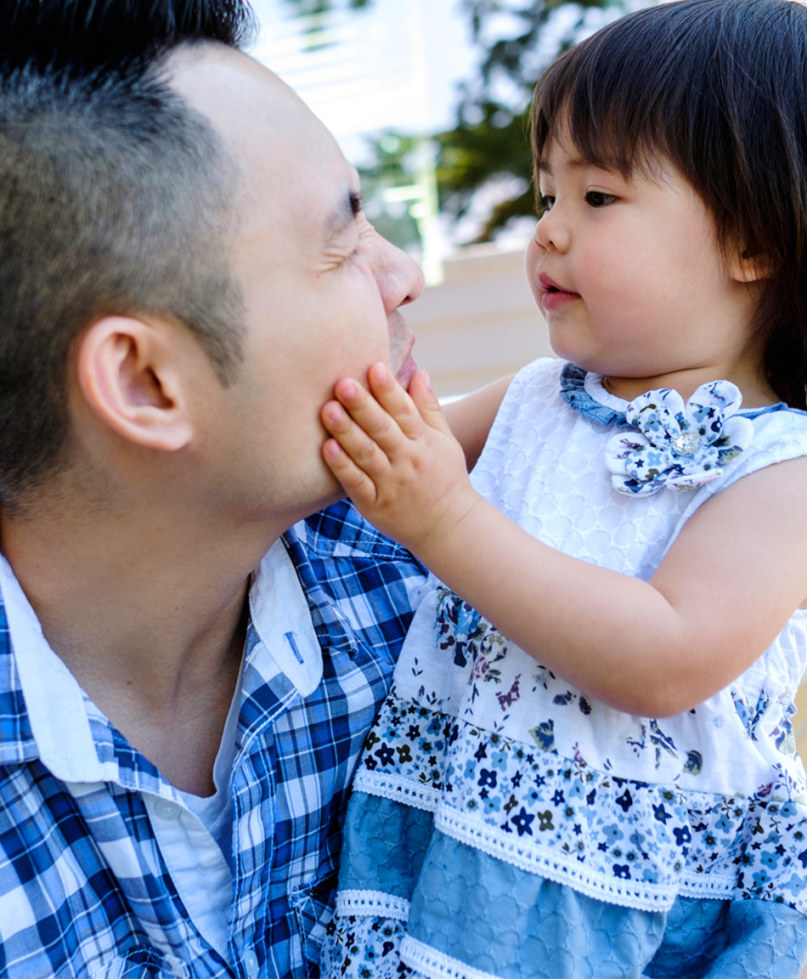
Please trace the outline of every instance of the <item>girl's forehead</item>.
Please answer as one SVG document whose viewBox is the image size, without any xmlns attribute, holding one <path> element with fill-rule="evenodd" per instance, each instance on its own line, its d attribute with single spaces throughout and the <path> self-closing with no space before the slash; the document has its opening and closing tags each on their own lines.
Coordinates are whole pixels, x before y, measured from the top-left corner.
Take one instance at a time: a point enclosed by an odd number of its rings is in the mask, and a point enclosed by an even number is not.
<svg viewBox="0 0 807 979">
<path fill-rule="evenodd" d="M 597 121 L 588 116 L 573 116 L 568 110 L 557 115 L 541 134 L 536 133 L 533 143 L 536 173 L 550 174 L 562 163 L 566 169 L 578 169 L 586 166 L 615 172 L 626 178 L 634 175 L 656 179 L 662 178 L 665 171 L 678 169 L 664 141 L 654 132 L 632 133 L 624 125 L 616 113 Z"/>
<path fill-rule="evenodd" d="M 566 163 L 573 160 L 582 162 L 583 158 L 572 141 L 567 126 L 563 125 L 557 132 L 550 133 L 540 148 L 540 153 L 536 155 L 536 167 L 549 175 L 556 169 L 561 162 Z"/>
</svg>

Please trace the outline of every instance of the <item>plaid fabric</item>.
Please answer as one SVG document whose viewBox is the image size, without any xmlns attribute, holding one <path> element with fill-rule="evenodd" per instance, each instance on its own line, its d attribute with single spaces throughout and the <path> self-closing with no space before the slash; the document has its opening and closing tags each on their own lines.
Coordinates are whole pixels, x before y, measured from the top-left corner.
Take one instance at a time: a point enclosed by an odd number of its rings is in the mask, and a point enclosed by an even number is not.
<svg viewBox="0 0 807 979">
<path fill-rule="evenodd" d="M 194 927 L 173 885 L 158 848 L 144 804 L 144 794 L 176 799 L 176 793 L 87 700 L 85 705 L 98 758 L 104 779 L 88 783 L 60 781 L 41 761 L 26 709 L 4 610 L 0 605 L 0 975 L 14 979 L 57 977 L 127 977 L 316 976 L 319 941 L 330 914 L 344 806 L 350 779 L 365 735 L 388 686 L 424 572 L 407 552 L 375 533 L 347 504 L 340 504 L 295 526 L 284 539 L 304 590 L 324 662 L 324 677 L 311 695 L 303 698 L 282 673 L 262 674 L 256 629 L 249 627 L 232 789 L 234 875 L 228 965 Z"/>
</svg>

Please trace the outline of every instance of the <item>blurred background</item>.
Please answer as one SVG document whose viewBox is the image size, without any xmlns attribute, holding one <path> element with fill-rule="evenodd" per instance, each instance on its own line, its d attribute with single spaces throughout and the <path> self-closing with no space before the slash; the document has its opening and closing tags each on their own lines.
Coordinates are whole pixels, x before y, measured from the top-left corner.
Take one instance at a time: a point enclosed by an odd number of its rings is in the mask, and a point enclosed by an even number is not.
<svg viewBox="0 0 807 979">
<path fill-rule="evenodd" d="M 421 299 L 405 313 L 417 335 L 416 355 L 442 399 L 458 396 L 551 351 L 524 275 L 524 251 L 535 222 L 527 121 L 531 91 L 542 69 L 564 48 L 627 12 L 658 0 L 277 0 L 251 0 L 262 27 L 253 54 L 295 88 L 338 139 L 346 156 L 360 170 L 366 212 L 379 231 L 420 261 L 428 284 Z M 807 757 L 807 686 L 803 685 L 795 732 L 803 759 Z"/>
</svg>

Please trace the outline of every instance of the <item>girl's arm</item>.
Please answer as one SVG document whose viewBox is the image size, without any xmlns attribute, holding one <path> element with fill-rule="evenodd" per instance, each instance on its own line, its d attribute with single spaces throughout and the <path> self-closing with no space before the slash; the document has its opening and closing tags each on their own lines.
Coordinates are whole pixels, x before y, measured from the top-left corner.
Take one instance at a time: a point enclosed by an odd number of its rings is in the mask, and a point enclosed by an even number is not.
<svg viewBox="0 0 807 979">
<path fill-rule="evenodd" d="M 690 709 L 732 681 L 766 649 L 807 593 L 807 457 L 768 467 L 743 478 L 703 505 L 692 517 L 649 582 L 592 565 L 541 544 L 483 499 L 468 482 L 463 454 L 422 374 L 415 377 L 406 396 L 382 363 L 369 371 L 370 395 L 351 379 L 337 382 L 336 399 L 323 407 L 322 420 L 331 436 L 322 449 L 326 463 L 367 518 L 414 551 L 437 576 L 543 664 L 593 696 L 623 710 L 647 716 L 664 716 Z"/>
<path fill-rule="evenodd" d="M 443 411 L 453 434 L 463 447 L 466 460 L 466 467 L 470 471 L 478 460 L 496 414 L 513 375 L 499 379 L 474 392 L 444 406 Z"/>
</svg>

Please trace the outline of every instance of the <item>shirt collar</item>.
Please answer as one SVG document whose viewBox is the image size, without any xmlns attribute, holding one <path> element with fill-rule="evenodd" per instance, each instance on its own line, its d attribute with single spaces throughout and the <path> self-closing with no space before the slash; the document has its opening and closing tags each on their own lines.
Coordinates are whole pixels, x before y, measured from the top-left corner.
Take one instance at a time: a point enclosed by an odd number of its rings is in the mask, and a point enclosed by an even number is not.
<svg viewBox="0 0 807 979">
<path fill-rule="evenodd" d="M 9 630 L 11 645 L 31 729 L 42 761 L 57 777 L 68 782 L 104 780 L 117 775 L 117 766 L 98 762 L 87 714 L 87 700 L 78 683 L 62 661 L 52 650 L 43 634 L 37 617 L 6 559 L 0 556 L 0 584 Z M 19 657 L 14 650 L 25 649 L 25 655 Z"/>
<path fill-rule="evenodd" d="M 307 600 L 293 563 L 282 540 L 277 540 L 264 557 L 254 574 L 249 594 L 250 617 L 256 632 L 279 672 L 283 674 L 303 697 L 308 696 L 318 685 L 322 677 L 323 665 L 321 648 L 314 629 Z"/>
<path fill-rule="evenodd" d="M 107 781 L 125 784 L 147 781 L 140 787 L 164 794 L 155 773 L 124 771 L 116 752 L 110 749 L 113 727 L 92 702 L 60 658 L 54 653 L 42 632 L 41 626 L 8 561 L 0 554 L 0 589 L 8 624 L 10 647 L 8 652 L 15 664 L 25 709 L 39 758 L 57 778 L 70 783 Z M 250 665 L 265 683 L 281 676 L 303 697 L 311 693 L 320 682 L 323 667 L 321 650 L 312 623 L 304 591 L 282 540 L 278 540 L 266 555 L 253 575 L 248 598 L 252 625 L 260 640 L 249 652 Z M 19 735 L 14 744 L 4 736 L 0 755 L 11 761 L 30 756 L 30 745 Z M 105 728 L 103 746 L 93 738 L 93 726 L 97 734 Z M 21 731 L 28 726 L 21 723 L 16 726 Z M 16 650 L 25 650 L 25 655 L 18 655 Z"/>
</svg>

